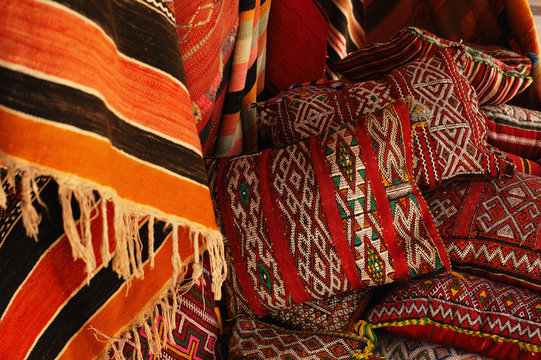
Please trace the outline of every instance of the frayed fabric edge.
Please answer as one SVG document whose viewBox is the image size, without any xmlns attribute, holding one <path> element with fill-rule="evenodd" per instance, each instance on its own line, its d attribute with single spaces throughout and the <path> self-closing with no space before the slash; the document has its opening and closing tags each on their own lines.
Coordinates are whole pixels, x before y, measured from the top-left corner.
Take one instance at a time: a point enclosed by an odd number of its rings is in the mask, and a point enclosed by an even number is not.
<svg viewBox="0 0 541 360">
<path fill-rule="evenodd" d="M 62 210 L 63 227 L 71 247 L 73 260 L 82 259 L 85 264 L 88 282 L 93 278 L 97 262 L 92 243 L 92 235 L 90 228 L 92 210 L 97 207 L 103 217 L 103 227 L 102 240 L 99 252 L 104 266 L 110 265 L 118 276 L 129 283 L 134 278 L 143 278 L 142 244 L 139 234 L 139 222 L 146 218 L 149 224 L 148 256 L 152 269 L 154 265 L 154 221 L 161 221 L 172 228 L 172 238 L 173 254 L 172 258 L 173 272 L 171 278 L 160 293 L 155 296 L 133 321 L 112 338 L 96 329 L 96 337 L 110 343 L 115 359 L 124 359 L 119 347 L 132 336 L 134 340 L 136 359 L 142 359 L 140 344 L 137 328 L 143 327 L 149 341 L 150 351 L 155 354 L 159 354 L 166 340 L 171 340 L 175 324 L 175 313 L 180 291 L 186 291 L 202 279 L 202 257 L 205 250 L 209 255 L 212 284 L 212 291 L 216 300 L 221 300 L 221 287 L 227 276 L 222 233 L 217 230 L 210 229 L 181 217 L 166 214 L 154 208 L 120 198 L 114 190 L 81 178 L 38 166 L 19 159 L 15 159 L 0 152 L 0 166 L 7 168 L 7 182 L 9 187 L 15 189 L 15 174 L 21 177 L 21 216 L 27 236 L 37 241 L 41 218 L 33 204 L 35 200 L 46 209 L 46 204 L 40 199 L 36 180 L 40 176 L 48 176 L 54 179 L 59 187 L 58 194 Z M 178 232 L 179 228 L 189 229 L 189 240 L 193 241 L 194 255 L 187 259 L 181 259 L 178 250 L 179 243 Z M 107 220 L 107 201 L 114 205 L 114 217 L 115 251 L 111 253 L 109 247 L 109 230 Z M 160 309 L 166 330 L 164 339 L 160 339 L 157 330 L 150 327 L 147 323 L 156 324 Z M 78 223 L 73 218 L 72 199 L 79 203 L 80 217 Z M 7 195 L 0 183 L 0 208 L 7 208 Z M 192 275 L 190 279 L 184 279 L 188 264 L 192 264 Z"/>
</svg>

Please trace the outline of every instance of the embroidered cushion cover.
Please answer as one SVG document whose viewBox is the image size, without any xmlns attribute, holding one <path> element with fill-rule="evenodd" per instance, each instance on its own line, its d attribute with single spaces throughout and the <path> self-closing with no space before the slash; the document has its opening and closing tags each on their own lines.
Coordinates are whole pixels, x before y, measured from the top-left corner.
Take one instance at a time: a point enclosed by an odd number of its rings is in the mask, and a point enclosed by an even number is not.
<svg viewBox="0 0 541 360">
<path fill-rule="evenodd" d="M 493 360 L 483 355 L 476 354 L 448 345 L 429 343 L 395 335 L 395 334 L 385 332 L 384 334 L 378 337 L 378 344 L 374 351 L 374 355 L 383 357 L 388 360 L 403 360 L 407 359 L 420 360 Z"/>
<path fill-rule="evenodd" d="M 483 276 L 541 291 L 541 178 L 516 172 L 512 178 L 470 182 L 456 181 L 430 192 L 424 194 L 441 236 L 446 246 L 454 268 L 474 272 Z"/>
<path fill-rule="evenodd" d="M 499 104 L 504 103 L 527 88 L 531 83 L 531 63 L 527 57 L 510 57 L 508 52 L 489 51 L 495 56 L 502 55 L 501 59 L 508 61 L 506 63 L 482 51 L 469 46 L 440 38 L 424 30 L 414 27 L 407 27 L 400 31 L 387 42 L 374 44 L 355 51 L 332 67 L 348 79 L 358 81 L 378 78 L 394 69 L 404 65 L 411 61 L 426 57 L 430 57 L 435 48 L 463 50 L 465 54 L 460 63 L 466 77 L 474 88 L 481 104 Z"/>
<path fill-rule="evenodd" d="M 412 281 L 395 287 L 368 313 L 367 318 L 373 329 L 382 327 L 396 334 L 419 340 L 456 346 L 465 350 L 500 359 L 538 359 L 541 354 L 541 295 L 537 292 L 495 282 L 471 275 L 451 273 L 429 279 Z"/>
<path fill-rule="evenodd" d="M 414 128 L 414 174 L 419 180 L 419 185 L 425 187 L 434 187 L 457 176 L 493 177 L 512 172 L 513 168 L 510 160 L 504 158 L 499 151 L 486 143 L 486 118 L 480 110 L 474 90 L 456 65 L 456 61 L 463 53 L 448 49 L 433 48 L 430 56 L 409 63 L 392 71 L 382 80 L 376 80 L 359 83 L 331 83 L 332 91 L 326 90 L 316 94 L 310 86 L 308 96 L 300 96 L 301 88 L 290 89 L 291 95 L 287 93 L 280 95 L 280 100 L 273 100 L 258 105 L 258 116 L 261 138 L 265 140 L 265 145 L 281 146 L 323 132 L 331 121 L 339 121 L 344 116 L 342 112 L 352 113 L 359 116 L 381 108 L 387 104 L 394 98 L 413 96 L 420 102 L 428 106 L 432 112 L 418 117 L 412 124 Z"/>
<path fill-rule="evenodd" d="M 353 333 L 343 332 L 317 331 L 294 331 L 285 329 L 240 315 L 236 320 L 233 329 L 233 333 L 230 339 L 230 352 L 229 359 L 233 360 L 248 359 L 267 359 L 271 360 L 302 359 L 324 359 L 345 360 L 354 359 L 356 355 L 360 358 L 366 358 L 361 356 L 372 349 L 366 339 Z"/>
<path fill-rule="evenodd" d="M 403 280 L 443 271 L 449 267 L 446 252 L 436 232 L 425 204 L 411 178 L 411 155 L 408 108 L 403 99 L 361 119 L 347 118 L 341 124 L 331 128 L 322 136 L 314 136 L 306 140 L 281 148 L 268 149 L 256 154 L 212 161 L 208 164 L 210 183 L 216 198 L 223 227 L 233 259 L 228 276 L 237 279 L 236 292 L 228 295 L 234 297 L 243 292 L 249 305 L 258 316 L 302 302 L 327 298 L 341 292 Z"/>
<path fill-rule="evenodd" d="M 485 106 L 481 108 L 488 120 L 488 142 L 493 145 L 504 151 L 524 157 L 536 161 L 541 159 L 541 112 L 507 104 L 493 106 Z"/>
<path fill-rule="evenodd" d="M 370 300 L 373 289 L 367 288 L 359 290 L 355 290 L 338 294 L 327 299 L 310 301 L 294 305 L 286 309 L 270 311 L 269 318 L 273 322 L 290 329 L 301 330 L 316 330 L 339 331 L 352 330 L 355 322 Z"/>
</svg>

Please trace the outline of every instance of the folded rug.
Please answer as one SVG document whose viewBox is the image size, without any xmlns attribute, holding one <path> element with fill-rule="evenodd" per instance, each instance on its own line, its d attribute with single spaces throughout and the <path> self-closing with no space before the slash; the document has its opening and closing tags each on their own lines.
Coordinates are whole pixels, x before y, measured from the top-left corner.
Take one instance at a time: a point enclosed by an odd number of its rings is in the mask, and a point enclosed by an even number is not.
<svg viewBox="0 0 541 360">
<path fill-rule="evenodd" d="M 164 299 L 170 294 L 175 298 L 177 285 L 191 271 L 190 287 L 203 273 L 199 261 L 203 251 L 209 251 L 215 296 L 219 297 L 225 272 L 221 235 L 216 226 L 199 139 L 186 86 L 171 2 L 138 0 L 93 2 L 73 0 L 45 1 L 7 1 L 0 9 L 0 95 L 0 161 L 6 165 L 7 171 L 0 195 L 0 208 L 9 209 L 15 223 L 20 217 L 26 233 L 21 232 L 19 242 L 37 245 L 27 252 L 17 246 L 8 248 L 12 241 L 1 241 L 0 272 L 3 283 L 9 283 L 10 292 L 1 292 L 4 305 L 0 309 L 0 353 L 11 358 L 91 358 L 104 351 L 107 343 L 96 340 L 93 327 L 111 341 L 124 331 L 145 322 L 160 302 L 170 314 L 175 306 L 166 306 Z M 40 197 L 40 175 L 57 184 L 59 221 L 53 223 L 56 232 L 43 232 L 40 223 L 50 220 L 47 211 L 56 197 Z M 98 303 L 74 306 L 72 301 L 94 299 L 97 291 L 115 283 Z M 74 317 L 66 312 L 72 303 L 76 314 L 86 314 L 75 323 L 64 327 Z M 155 235 L 155 221 L 165 224 L 165 230 Z M 102 276 L 104 269 L 111 270 L 107 277 Z M 1 235 L 13 234 L 9 227 Z"/>
</svg>

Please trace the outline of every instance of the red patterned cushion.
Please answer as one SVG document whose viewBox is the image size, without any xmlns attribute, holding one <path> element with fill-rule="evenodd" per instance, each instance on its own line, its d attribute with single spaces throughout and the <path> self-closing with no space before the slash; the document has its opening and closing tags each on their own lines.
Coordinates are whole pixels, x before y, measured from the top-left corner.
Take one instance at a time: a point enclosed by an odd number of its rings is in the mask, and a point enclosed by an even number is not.
<svg viewBox="0 0 541 360">
<path fill-rule="evenodd" d="M 512 174 L 513 166 L 510 160 L 486 143 L 486 117 L 482 114 L 474 91 L 458 67 L 457 62 L 464 54 L 460 51 L 433 48 L 432 56 L 415 60 L 393 70 L 384 77 L 392 84 L 394 97 L 412 96 L 421 103 L 429 105 L 433 115 L 426 121 L 420 121 L 413 124 L 413 132 L 416 155 L 420 158 L 416 172 L 421 174 L 420 184 L 430 187 L 435 187 L 455 177 L 493 177 Z"/>
<path fill-rule="evenodd" d="M 403 360 L 407 359 L 420 360 L 493 360 L 483 355 L 476 354 L 462 350 L 453 346 L 439 344 L 429 343 L 395 335 L 391 333 L 386 332 L 381 336 L 378 335 L 378 344 L 374 351 L 374 355 L 381 356 L 388 360 Z"/>
<path fill-rule="evenodd" d="M 269 316 L 273 321 L 287 328 L 298 330 L 312 330 L 343 331 L 353 329 L 354 323 L 365 309 L 370 300 L 373 289 L 367 288 L 360 290 L 345 292 L 323 300 L 316 300 L 298 304 L 283 310 L 275 310 L 270 312 Z"/>
<path fill-rule="evenodd" d="M 484 276 L 541 291 L 541 178 L 516 172 L 513 178 L 487 181 L 465 182 L 454 182 L 424 195 L 428 203 L 441 236 L 445 243 L 454 268 L 477 273 Z"/>
<path fill-rule="evenodd" d="M 343 333 L 324 331 L 317 332 L 311 331 L 292 331 L 245 317 L 240 315 L 236 320 L 230 340 L 230 352 L 229 359 L 235 360 L 246 359 L 286 360 L 301 359 L 321 359 L 346 360 L 353 359 L 356 354 L 360 359 L 365 351 L 369 352 L 371 347 L 366 339 L 351 333 L 341 332 Z"/>
<path fill-rule="evenodd" d="M 474 88 L 481 104 L 499 104 L 507 101 L 523 91 L 531 84 L 532 80 L 529 76 L 531 72 L 531 63 L 527 57 L 523 57 L 517 54 L 514 58 L 509 56 L 510 51 L 504 52 L 491 49 L 489 51 L 493 56 L 475 48 L 440 38 L 424 30 L 414 27 L 407 27 L 400 31 L 388 41 L 383 43 L 376 43 L 356 51 L 334 65 L 334 69 L 342 74 L 348 79 L 357 81 L 377 78 L 411 61 L 426 57 L 430 57 L 435 48 L 463 50 L 465 55 L 460 64 L 463 66 L 465 75 Z M 501 60 L 495 57 L 501 55 Z"/>
<path fill-rule="evenodd" d="M 513 172 L 511 161 L 500 156 L 500 152 L 486 143 L 486 118 L 479 109 L 479 104 L 475 97 L 475 92 L 455 63 L 462 53 L 446 49 L 433 48 L 432 55 L 409 63 L 394 70 L 381 80 L 373 80 L 359 83 L 343 82 L 332 82 L 327 87 L 319 85 L 322 89 L 319 93 L 312 85 L 302 97 L 302 88 L 294 88 L 277 98 L 258 105 L 258 118 L 261 137 L 264 146 L 282 146 L 324 132 L 331 122 L 339 122 L 345 116 L 352 114 L 359 116 L 381 108 L 395 98 L 411 96 L 428 106 L 432 112 L 412 121 L 415 147 L 414 156 L 415 161 L 414 172 L 420 186 L 427 187 L 435 187 L 455 177 L 494 177 Z"/>
<path fill-rule="evenodd" d="M 257 315 L 263 316 L 270 310 L 284 309 L 295 304 L 318 299 L 324 299 L 345 291 L 394 282 L 443 271 L 448 268 L 447 256 L 424 203 L 411 178 L 411 155 L 408 108 L 403 99 L 357 121 L 342 110 L 344 120 L 332 127 L 322 136 L 315 136 L 282 148 L 273 148 L 254 154 L 209 162 L 209 174 L 233 260 L 230 278 L 234 276 L 239 281 L 235 288 L 246 297 L 247 302 Z"/>
<path fill-rule="evenodd" d="M 448 274 L 428 279 L 414 281 L 394 288 L 367 314 L 367 320 L 372 324 L 368 327 L 378 328 L 382 327 L 396 334 L 419 340 L 456 346 L 466 350 L 503 360 L 516 359 L 539 359 L 541 355 L 541 297 L 539 293 L 465 274 Z"/>
<path fill-rule="evenodd" d="M 495 106 L 485 106 L 481 108 L 488 119 L 488 142 L 493 145 L 504 151 L 524 157 L 536 161 L 541 159 L 541 112 L 507 104 Z"/>
</svg>

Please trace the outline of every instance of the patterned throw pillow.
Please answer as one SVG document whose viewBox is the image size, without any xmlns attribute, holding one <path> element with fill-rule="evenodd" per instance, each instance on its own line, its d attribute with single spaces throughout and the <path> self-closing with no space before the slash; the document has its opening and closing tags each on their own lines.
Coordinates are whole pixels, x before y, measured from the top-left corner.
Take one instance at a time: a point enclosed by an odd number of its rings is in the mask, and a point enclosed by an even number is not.
<svg viewBox="0 0 541 360">
<path fill-rule="evenodd" d="M 541 112 L 507 104 L 495 106 L 485 106 L 481 108 L 488 119 L 488 142 L 493 145 L 504 151 L 524 157 L 536 161 L 541 159 Z"/>
<path fill-rule="evenodd" d="M 430 57 L 435 48 L 463 50 L 465 55 L 461 62 L 466 77 L 474 88 L 481 104 L 499 104 L 504 103 L 523 91 L 531 84 L 532 80 L 529 76 L 531 72 L 531 63 L 528 58 L 517 55 L 511 59 L 508 52 L 489 50 L 495 56 L 502 55 L 501 59 L 509 61 L 506 63 L 482 51 L 464 44 L 450 41 L 440 38 L 424 30 L 414 27 L 407 27 L 400 31 L 388 41 L 383 43 L 376 43 L 356 51 L 334 65 L 334 69 L 349 79 L 358 81 L 377 78 L 411 61 L 426 57 Z"/>
<path fill-rule="evenodd" d="M 294 305 L 286 309 L 270 311 L 269 316 L 272 321 L 291 329 L 300 330 L 314 330 L 343 331 L 353 329 L 354 323 L 366 307 L 371 298 L 372 289 L 368 288 L 359 290 L 341 293 L 327 299 L 306 302 Z"/>
<path fill-rule="evenodd" d="M 233 298 L 244 294 L 251 309 L 260 317 L 272 310 L 283 309 L 302 302 L 328 298 L 342 292 L 394 282 L 440 272 L 449 268 L 446 252 L 438 236 L 427 208 L 411 177 L 411 150 L 408 107 L 402 99 L 384 108 L 359 120 L 343 112 L 344 119 L 320 136 L 315 136 L 282 148 L 271 148 L 255 154 L 210 161 L 208 165 L 210 181 L 218 206 L 222 224 L 231 252 L 230 279 L 235 278 Z"/>
<path fill-rule="evenodd" d="M 236 320 L 230 340 L 230 352 L 229 359 L 233 360 L 248 359 L 285 360 L 308 359 L 347 360 L 357 357 L 365 359 L 362 355 L 370 352 L 372 347 L 366 339 L 353 333 L 322 331 L 292 331 L 251 319 L 240 315 Z"/>
<path fill-rule="evenodd" d="M 492 360 L 492 359 L 482 355 L 470 353 L 453 346 L 429 343 L 399 336 L 390 333 L 386 333 L 382 336 L 378 336 L 378 344 L 374 351 L 374 355 L 383 357 L 388 360 L 403 360 L 407 359 L 418 360 Z"/>
<path fill-rule="evenodd" d="M 513 167 L 511 161 L 500 156 L 500 152 L 486 143 L 486 118 L 480 110 L 474 90 L 455 63 L 464 53 L 448 49 L 432 48 L 432 55 L 420 60 L 416 60 L 394 70 L 381 80 L 373 80 L 360 83 L 334 82 L 319 93 L 310 87 L 306 96 L 301 96 L 302 88 L 296 88 L 281 95 L 279 99 L 258 105 L 258 118 L 261 137 L 267 145 L 282 146 L 324 132 L 331 122 L 338 122 L 346 116 L 360 116 L 383 107 L 395 98 L 412 96 L 432 110 L 432 114 L 426 114 L 412 121 L 415 149 L 413 157 L 415 161 L 414 171 L 415 177 L 419 179 L 419 185 L 425 187 L 435 187 L 457 176 L 468 177 L 492 177 L 512 173 Z"/>
<path fill-rule="evenodd" d="M 471 182 L 457 181 L 430 192 L 424 194 L 441 236 L 446 246 L 454 268 L 474 272 L 483 276 L 541 291 L 541 178 L 516 172 L 513 178 Z"/>
<path fill-rule="evenodd" d="M 505 285 L 471 275 L 461 274 L 447 274 L 429 279 L 412 281 L 394 288 L 367 314 L 368 327 L 385 329 L 397 334 L 419 340 L 455 346 L 484 355 L 504 360 L 515 359 L 539 359 L 541 355 L 541 294 L 509 285 Z"/>
</svg>

